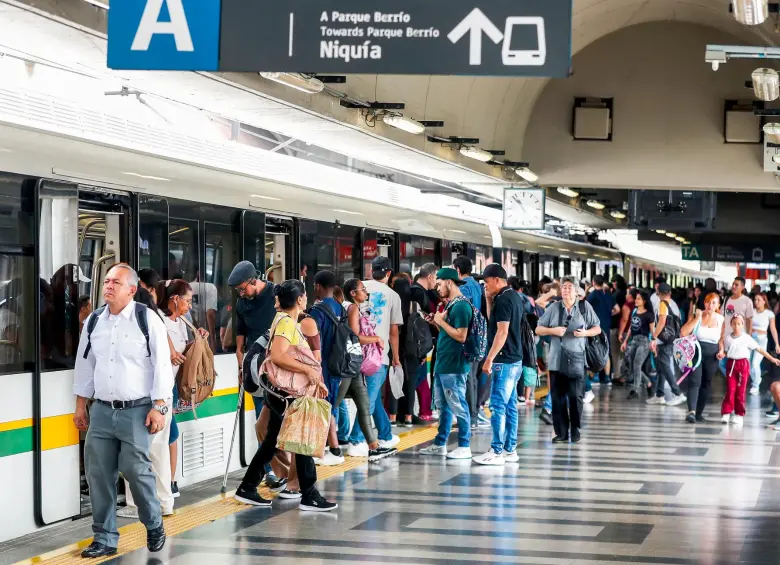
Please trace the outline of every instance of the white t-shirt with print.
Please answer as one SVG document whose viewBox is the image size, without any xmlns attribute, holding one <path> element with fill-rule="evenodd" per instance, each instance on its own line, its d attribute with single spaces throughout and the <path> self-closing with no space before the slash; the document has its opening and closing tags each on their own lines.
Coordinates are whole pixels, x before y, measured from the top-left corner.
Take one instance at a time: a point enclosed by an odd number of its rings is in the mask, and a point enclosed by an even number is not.
<svg viewBox="0 0 780 565">
<path fill-rule="evenodd" d="M 163 320 L 165 325 L 166 330 L 176 352 L 181 353 L 185 350 L 188 339 L 187 327 L 184 321 L 180 318 L 175 321 L 167 316 L 163 316 Z M 173 365 L 173 370 L 174 378 L 177 374 L 180 366 Z"/>
<path fill-rule="evenodd" d="M 754 311 L 752 319 L 752 329 L 767 332 L 769 328 L 769 325 L 775 317 L 774 313 L 768 308 L 765 308 L 763 312 Z"/>
<path fill-rule="evenodd" d="M 383 352 L 383 364 L 390 365 L 389 356 L 390 347 L 389 338 L 391 325 L 403 326 L 402 308 L 400 296 L 386 284 L 373 280 L 363 281 L 366 289 L 370 296 L 367 302 L 370 315 L 370 319 L 375 325 L 375 332 L 384 342 L 385 346 Z"/>
<path fill-rule="evenodd" d="M 726 301 L 723 311 L 725 318 L 726 329 L 725 330 L 725 335 L 731 335 L 732 331 L 731 320 L 737 314 L 741 314 L 746 320 L 754 317 L 753 302 L 747 295 L 742 295 L 739 299 L 730 298 Z"/>
<path fill-rule="evenodd" d="M 205 316 L 208 311 L 212 310 L 216 311 L 218 307 L 218 292 L 217 288 L 214 284 L 205 282 L 191 282 L 190 285 L 192 289 L 193 301 L 193 305 L 192 312 L 197 320 L 197 326 L 207 328 L 206 320 L 200 320 L 201 314 Z"/>
<path fill-rule="evenodd" d="M 749 359 L 752 351 L 758 349 L 759 345 L 753 337 L 745 333 L 744 333 L 738 337 L 727 336 L 725 342 L 727 353 L 727 358 L 732 360 L 745 359 Z"/>
</svg>

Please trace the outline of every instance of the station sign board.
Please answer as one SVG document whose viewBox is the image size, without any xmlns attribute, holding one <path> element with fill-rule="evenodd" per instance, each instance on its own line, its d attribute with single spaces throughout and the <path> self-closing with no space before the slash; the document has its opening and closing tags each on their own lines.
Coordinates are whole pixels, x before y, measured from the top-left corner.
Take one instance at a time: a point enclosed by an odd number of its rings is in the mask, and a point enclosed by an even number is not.
<svg viewBox="0 0 780 565">
<path fill-rule="evenodd" d="M 415 74 L 568 77 L 571 62 L 572 0 L 362 0 L 289 0 L 280 3 L 269 0 L 112 0 L 108 26 L 108 62 L 110 68 L 256 72 Z"/>
<path fill-rule="evenodd" d="M 766 245 L 732 245 L 710 244 L 697 244 L 693 245 L 681 245 L 682 259 L 696 261 L 734 262 L 745 263 L 749 262 L 758 263 L 776 263 L 780 258 L 780 246 Z"/>
</svg>

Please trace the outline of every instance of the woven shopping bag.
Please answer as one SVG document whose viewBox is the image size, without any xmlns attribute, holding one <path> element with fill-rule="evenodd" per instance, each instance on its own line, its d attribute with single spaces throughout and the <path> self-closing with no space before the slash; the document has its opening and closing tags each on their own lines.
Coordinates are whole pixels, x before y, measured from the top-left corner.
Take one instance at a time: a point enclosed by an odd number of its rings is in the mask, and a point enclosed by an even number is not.
<svg viewBox="0 0 780 565">
<path fill-rule="evenodd" d="M 277 448 L 283 451 L 320 458 L 324 455 L 330 421 L 331 406 L 326 400 L 305 396 L 294 400 L 285 412 L 277 443 Z"/>
</svg>

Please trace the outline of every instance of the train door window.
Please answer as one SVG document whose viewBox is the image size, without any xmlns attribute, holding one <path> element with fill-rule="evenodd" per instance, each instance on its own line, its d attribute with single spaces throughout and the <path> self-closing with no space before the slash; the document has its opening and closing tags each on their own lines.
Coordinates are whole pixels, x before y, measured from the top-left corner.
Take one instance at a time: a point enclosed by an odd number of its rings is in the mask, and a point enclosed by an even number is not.
<svg viewBox="0 0 780 565">
<path fill-rule="evenodd" d="M 559 261 L 561 266 L 561 271 L 563 276 L 569 276 L 573 275 L 572 266 L 572 260 L 566 257 L 562 257 Z"/>
<path fill-rule="evenodd" d="M 478 275 L 482 273 L 487 265 L 492 263 L 492 247 L 483 245 L 474 245 L 468 244 L 469 256 L 472 260 L 473 264 L 473 268 L 472 273 Z"/>
<path fill-rule="evenodd" d="M 147 195 L 139 195 L 138 200 L 138 227 L 139 231 L 138 252 L 138 269 L 150 268 L 154 270 L 164 278 L 168 278 L 168 233 L 169 229 L 168 220 L 169 213 L 167 200 L 163 197 Z"/>
<path fill-rule="evenodd" d="M 335 247 L 336 261 L 336 267 L 334 271 L 340 286 L 347 280 L 360 277 L 362 273 L 362 257 L 359 251 L 361 246 L 361 228 L 339 224 L 336 230 L 336 243 Z"/>
<path fill-rule="evenodd" d="M 552 279 L 555 278 L 553 259 L 551 256 L 542 256 L 541 259 L 542 270 L 541 268 L 542 275 L 548 277 Z"/>
<path fill-rule="evenodd" d="M 377 231 L 369 228 L 363 228 L 363 272 L 361 278 L 365 280 L 370 279 L 372 267 L 371 264 L 374 258 L 378 257 L 378 238 Z"/>
<path fill-rule="evenodd" d="M 576 277 L 580 280 L 582 277 L 582 261 L 575 259 L 571 259 L 569 266 L 571 275 Z"/>
<path fill-rule="evenodd" d="M 310 305 L 314 303 L 314 277 L 317 272 L 323 270 L 329 270 L 335 272 L 334 252 L 336 235 L 336 228 L 335 224 L 324 222 L 305 220 L 299 223 L 300 239 L 300 253 L 302 269 L 301 276 L 305 286 Z"/>
<path fill-rule="evenodd" d="M 246 260 L 251 262 L 259 271 L 262 267 L 265 258 L 265 237 L 266 215 L 260 212 L 246 210 L 241 213 L 241 223 L 242 243 L 241 260 Z"/>
<path fill-rule="evenodd" d="M 293 277 L 293 267 L 294 263 L 293 252 L 293 223 L 291 219 L 272 216 L 266 216 L 264 243 L 263 247 L 265 257 L 263 267 L 266 280 L 278 284 Z"/>
<path fill-rule="evenodd" d="M 169 230 L 168 235 L 169 245 L 168 268 L 168 278 L 173 279 L 195 280 L 199 269 L 199 226 L 197 220 L 171 217 L 169 221 Z"/>
<path fill-rule="evenodd" d="M 402 235 L 399 236 L 399 253 L 400 257 L 399 272 L 406 272 L 413 276 L 418 273 L 422 265 L 428 263 L 434 263 L 436 259 L 435 248 L 435 240 L 428 238 L 416 236 Z"/>
<path fill-rule="evenodd" d="M 441 260 L 442 262 L 441 266 L 451 266 L 458 256 L 466 254 L 466 247 L 464 243 L 459 241 L 446 240 L 442 240 L 442 256 Z"/>
<path fill-rule="evenodd" d="M 29 181 L 20 176 L 0 172 L 0 374 L 31 372 L 34 368 L 34 297 L 43 291 L 43 282 L 36 292 L 35 285 L 36 278 L 34 265 L 35 213 L 35 192 Z"/>
<path fill-rule="evenodd" d="M 516 251 L 509 249 L 502 249 L 502 260 L 501 262 L 503 267 L 509 276 L 517 276 L 518 270 L 517 271 L 518 261 L 518 254 Z"/>
<path fill-rule="evenodd" d="M 214 353 L 223 353 L 223 337 L 227 329 L 233 297 L 232 290 L 227 281 L 232 268 L 241 260 L 241 238 L 239 233 L 234 227 L 234 223 L 203 222 L 204 230 L 204 238 L 205 264 L 195 277 L 189 280 L 193 293 L 193 321 L 197 327 L 205 328 L 209 333 L 209 343 Z"/>
</svg>

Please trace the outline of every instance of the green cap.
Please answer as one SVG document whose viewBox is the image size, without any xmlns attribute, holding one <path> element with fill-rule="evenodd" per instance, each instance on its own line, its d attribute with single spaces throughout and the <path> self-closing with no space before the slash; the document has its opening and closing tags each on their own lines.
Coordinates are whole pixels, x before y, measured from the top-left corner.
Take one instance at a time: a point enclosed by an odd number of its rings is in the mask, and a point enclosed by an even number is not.
<svg viewBox="0 0 780 565">
<path fill-rule="evenodd" d="M 449 267 L 445 267 L 438 270 L 436 274 L 436 278 L 440 280 L 450 280 L 454 282 L 459 286 L 465 284 L 465 281 L 460 280 L 458 273 L 454 268 Z"/>
</svg>

